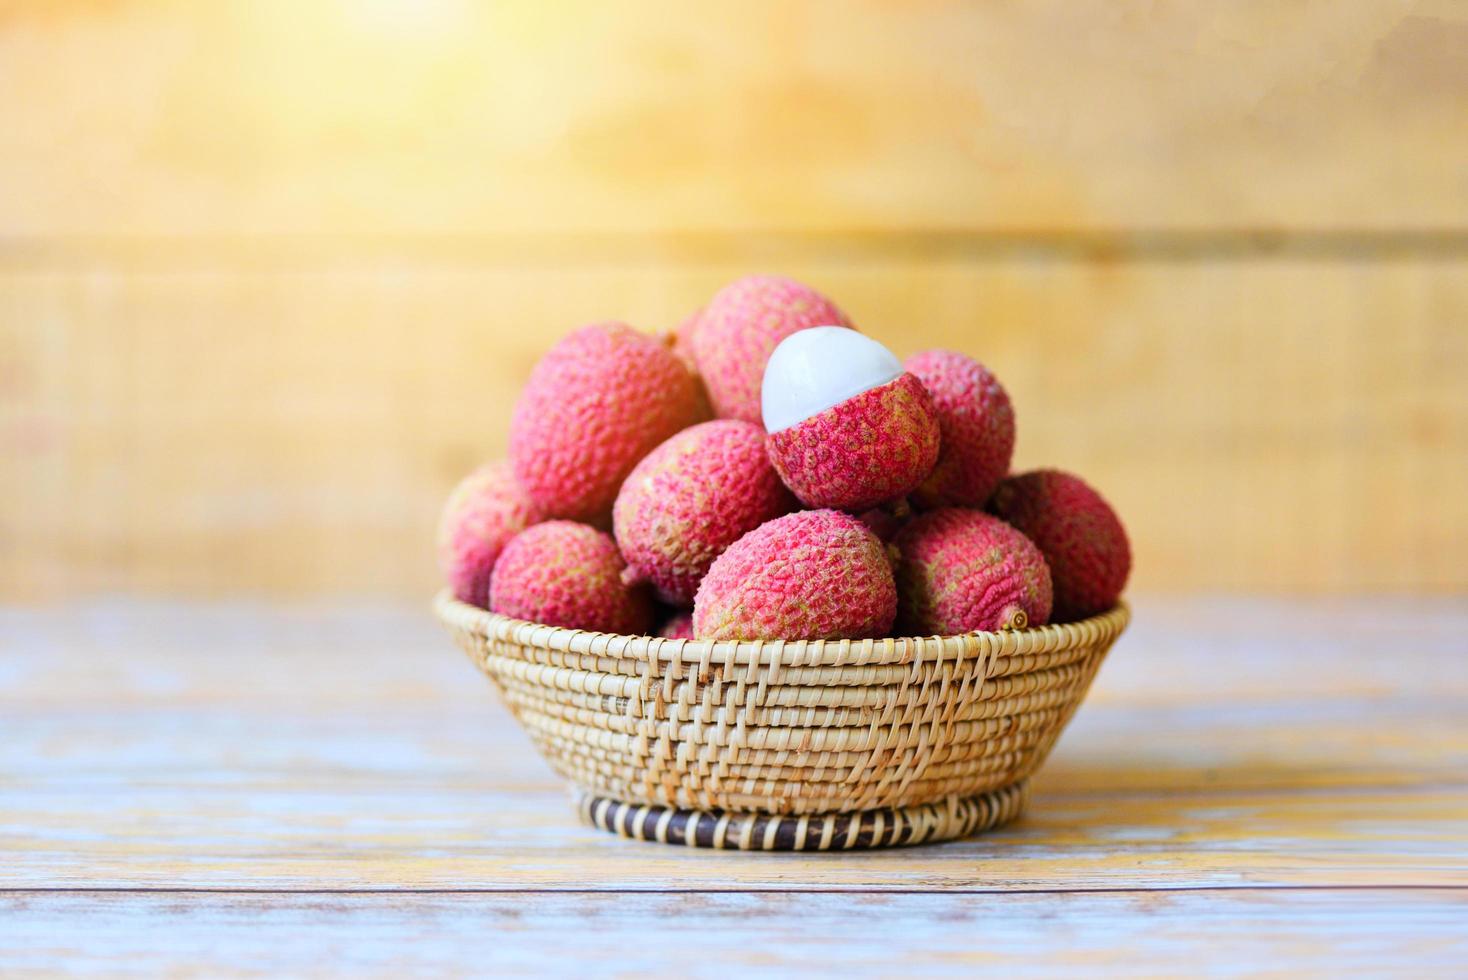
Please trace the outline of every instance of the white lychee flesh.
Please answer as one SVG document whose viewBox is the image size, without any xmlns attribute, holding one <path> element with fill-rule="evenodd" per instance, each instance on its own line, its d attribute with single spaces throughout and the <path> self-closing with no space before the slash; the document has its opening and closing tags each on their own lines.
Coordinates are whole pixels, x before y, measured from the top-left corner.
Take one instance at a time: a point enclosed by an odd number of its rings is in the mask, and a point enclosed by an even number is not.
<svg viewBox="0 0 1468 980">
<path fill-rule="evenodd" d="M 851 329 L 834 326 L 822 326 L 801 330 L 784 339 L 774 350 L 767 362 L 761 388 L 762 414 L 765 429 L 771 433 L 786 429 L 868 390 L 890 382 L 902 375 L 905 370 L 896 356 L 881 344 Z"/>
</svg>

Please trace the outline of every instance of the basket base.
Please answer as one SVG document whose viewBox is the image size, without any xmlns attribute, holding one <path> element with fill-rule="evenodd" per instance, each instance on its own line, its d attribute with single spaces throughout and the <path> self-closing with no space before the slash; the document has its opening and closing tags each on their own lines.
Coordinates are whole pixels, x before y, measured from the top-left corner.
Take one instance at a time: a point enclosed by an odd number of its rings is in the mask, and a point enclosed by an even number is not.
<svg viewBox="0 0 1468 980">
<path fill-rule="evenodd" d="M 761 851 L 815 851 L 865 849 L 922 844 L 960 838 L 999 827 L 1020 815 L 1028 799 L 1028 785 L 1025 781 L 967 798 L 951 798 L 934 803 L 900 808 L 802 816 L 689 810 L 655 805 L 632 804 L 584 793 L 578 796 L 577 808 L 584 822 L 609 832 L 640 840 L 686 846 Z"/>
</svg>

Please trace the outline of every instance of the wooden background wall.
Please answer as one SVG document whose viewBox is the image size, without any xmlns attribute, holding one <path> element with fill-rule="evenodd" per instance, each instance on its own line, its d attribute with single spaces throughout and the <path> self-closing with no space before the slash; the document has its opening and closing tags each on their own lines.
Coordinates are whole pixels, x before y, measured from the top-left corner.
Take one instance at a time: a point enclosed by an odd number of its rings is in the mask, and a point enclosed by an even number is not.
<svg viewBox="0 0 1468 980">
<path fill-rule="evenodd" d="M 0 598 L 31 600 L 93 593 L 423 596 L 432 587 L 431 530 L 439 500 L 459 473 L 504 449 L 509 408 L 534 359 L 565 330 L 597 317 L 668 327 L 727 279 L 752 270 L 785 271 L 830 292 L 864 328 L 903 353 L 940 343 L 968 350 L 996 369 L 1018 403 L 1018 466 L 1054 463 L 1083 472 L 1110 495 L 1133 531 L 1140 590 L 1460 590 L 1468 588 L 1468 12 L 1461 3 L 1334 0 L 1182 5 L 948 2 L 475 4 L 469 0 L 314 0 L 222 3 L 0 0 Z"/>
</svg>

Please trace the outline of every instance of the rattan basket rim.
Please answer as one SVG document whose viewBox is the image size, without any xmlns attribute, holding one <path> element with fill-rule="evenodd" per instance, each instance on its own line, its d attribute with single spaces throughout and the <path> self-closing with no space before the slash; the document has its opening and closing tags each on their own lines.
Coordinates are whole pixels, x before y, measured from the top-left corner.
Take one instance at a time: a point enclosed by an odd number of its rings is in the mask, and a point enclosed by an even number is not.
<svg viewBox="0 0 1468 980">
<path fill-rule="evenodd" d="M 912 662 L 1026 655 L 1112 642 L 1130 622 L 1130 608 L 1124 600 L 1108 611 L 1080 621 L 1012 631 L 971 633 L 952 636 L 910 637 L 857 640 L 743 641 L 688 640 L 600 633 L 550 626 L 514 619 L 456 600 L 448 590 L 441 590 L 434 599 L 435 613 L 449 626 L 498 641 L 565 653 L 601 656 L 646 663 L 699 662 L 709 665 L 850 666 L 901 664 Z"/>
</svg>

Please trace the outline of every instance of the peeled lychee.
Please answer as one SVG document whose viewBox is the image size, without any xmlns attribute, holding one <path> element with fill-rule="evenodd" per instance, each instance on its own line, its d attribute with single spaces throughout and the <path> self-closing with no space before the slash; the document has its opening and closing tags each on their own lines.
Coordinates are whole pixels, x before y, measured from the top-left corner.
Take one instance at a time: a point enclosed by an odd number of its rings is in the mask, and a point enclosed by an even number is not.
<svg viewBox="0 0 1468 980">
<path fill-rule="evenodd" d="M 445 505 L 440 518 L 437 538 L 439 567 L 453 595 L 461 601 L 485 608 L 488 604 L 489 585 L 493 567 L 506 544 L 516 535 L 541 519 L 543 515 L 518 483 L 507 460 L 481 465 L 455 487 Z"/>
<path fill-rule="evenodd" d="M 904 364 L 933 397 L 942 440 L 937 465 L 912 495 L 914 505 L 924 509 L 954 506 L 982 507 L 1009 469 L 1015 438 L 1015 421 L 1010 399 L 995 377 L 982 365 L 961 353 L 936 349 L 914 355 Z"/>
<path fill-rule="evenodd" d="M 600 632 L 645 635 L 651 626 L 654 607 L 645 589 L 626 585 L 622 579 L 625 564 L 611 536 L 592 527 L 571 521 L 553 520 L 527 529 L 506 545 L 494 567 L 490 588 L 490 609 L 496 613 L 541 624 Z"/>
<path fill-rule="evenodd" d="M 664 638 L 673 639 L 693 639 L 694 637 L 691 612 L 677 612 L 667 619 L 658 629 L 657 635 Z"/>
<path fill-rule="evenodd" d="M 697 379 L 663 342 L 615 322 L 587 326 L 562 339 L 537 363 L 517 403 L 511 425 L 510 451 L 515 473 L 529 496 L 548 516 L 605 524 L 620 484 L 643 456 L 673 433 L 706 417 Z"/>
<path fill-rule="evenodd" d="M 768 522 L 737 540 L 714 563 L 698 588 L 693 617 L 695 636 L 701 639 L 853 639 L 886 635 L 896 613 L 896 592 L 891 568 L 882 543 L 857 517 L 831 510 L 796 512 Z"/>
<path fill-rule="evenodd" d="M 761 420 L 761 386 L 767 359 L 783 339 L 804 328 L 827 325 L 851 326 L 847 318 L 829 299 L 807 286 L 790 279 L 772 276 L 751 276 L 734 281 L 715 294 L 698 319 L 689 341 L 716 416 L 759 424 Z"/>
<path fill-rule="evenodd" d="M 660 599 L 673 604 L 690 604 L 708 567 L 729 545 L 764 522 L 795 509 L 796 503 L 771 465 L 765 449 L 766 435 L 759 426 L 736 420 L 716 420 L 685 429 L 658 446 L 636 466 L 623 485 L 613 508 L 614 534 L 628 565 L 626 579 L 650 581 Z"/>
<path fill-rule="evenodd" d="M 1019 531 L 989 514 L 972 509 L 950 508 L 929 512 L 914 519 L 898 533 L 893 542 L 900 555 L 897 574 L 903 628 L 918 635 L 954 635 L 974 631 L 1015 629 L 1046 624 L 1051 611 L 1052 591 L 1050 572 L 1039 549 Z"/>
<path fill-rule="evenodd" d="M 805 505 L 861 512 L 897 499 L 919 486 L 932 470 L 939 455 L 939 427 L 933 401 L 923 386 L 884 346 L 851 330 L 837 327 L 820 327 L 796 333 L 781 342 L 768 361 L 763 388 L 763 419 L 769 434 L 769 456 L 783 480 Z"/>
<path fill-rule="evenodd" d="M 1107 611 L 1115 605 L 1127 581 L 1131 565 L 1130 548 L 1123 524 L 1101 495 L 1077 476 L 1057 470 L 1038 470 L 1008 478 L 1001 483 L 990 501 L 990 509 L 1032 539 L 1049 562 L 1054 585 L 1054 616 L 1059 622 L 1072 621 Z"/>
</svg>

